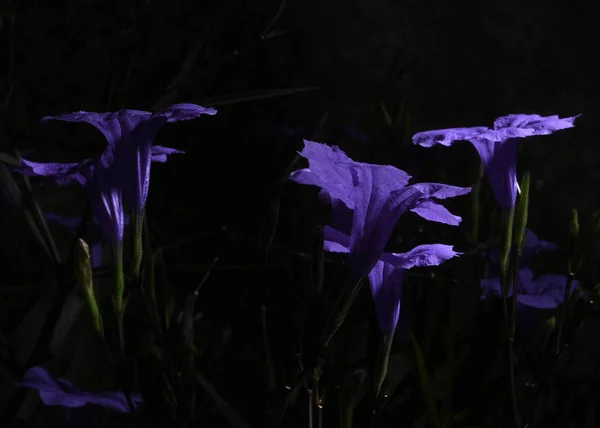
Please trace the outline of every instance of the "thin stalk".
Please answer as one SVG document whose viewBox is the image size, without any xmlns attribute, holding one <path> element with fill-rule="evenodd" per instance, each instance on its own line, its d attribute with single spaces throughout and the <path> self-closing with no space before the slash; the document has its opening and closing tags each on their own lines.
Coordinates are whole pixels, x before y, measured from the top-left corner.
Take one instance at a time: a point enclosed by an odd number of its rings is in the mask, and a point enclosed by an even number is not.
<svg viewBox="0 0 600 428">
<path fill-rule="evenodd" d="M 384 332 L 381 342 L 379 350 L 379 354 L 377 360 L 377 365 L 375 371 L 374 382 L 374 393 L 376 399 L 379 396 L 383 382 L 384 382 L 388 369 L 389 361 L 389 357 L 391 352 L 393 341 L 393 334 L 385 333 Z"/>
<path fill-rule="evenodd" d="M 510 330 L 508 343 L 510 374 L 511 394 L 513 415 L 516 428 L 520 428 L 520 420 L 518 410 L 516 390 L 515 367 L 516 361 L 514 353 L 514 341 L 516 329 L 516 311 L 517 301 L 518 279 L 518 267 L 520 255 L 518 250 L 514 252 L 513 263 L 513 281 L 512 294 L 511 321 Z"/>
<path fill-rule="evenodd" d="M 323 334 L 320 341 L 322 350 L 326 349 L 330 343 L 332 338 L 342 325 L 349 310 L 360 290 L 363 282 L 361 278 L 359 281 L 355 283 L 351 280 L 349 280 L 344 288 L 326 322 Z"/>
<path fill-rule="evenodd" d="M 307 399 L 308 411 L 308 428 L 313 428 L 313 392 L 311 389 L 307 389 L 307 395 L 308 401 Z"/>
<path fill-rule="evenodd" d="M 560 352 L 561 342 L 566 315 L 567 309 L 567 300 L 570 295 L 571 290 L 574 277 L 574 273 L 569 272 L 566 277 L 566 284 L 560 316 L 560 320 L 558 332 L 556 344 L 556 354 L 558 355 Z"/>
<path fill-rule="evenodd" d="M 267 327 L 267 317 L 266 308 L 264 305 L 261 307 L 262 315 L 262 319 L 263 343 L 265 355 L 265 359 L 267 368 L 267 381 L 269 388 L 273 391 L 277 390 L 276 389 L 275 372 L 272 359 L 270 344 Z"/>
</svg>

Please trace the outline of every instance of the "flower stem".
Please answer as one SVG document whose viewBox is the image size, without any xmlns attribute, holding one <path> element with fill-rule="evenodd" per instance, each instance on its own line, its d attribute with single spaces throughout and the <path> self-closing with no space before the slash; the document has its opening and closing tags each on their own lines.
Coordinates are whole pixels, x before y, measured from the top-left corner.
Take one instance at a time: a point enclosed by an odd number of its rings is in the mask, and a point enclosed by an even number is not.
<svg viewBox="0 0 600 428">
<path fill-rule="evenodd" d="M 320 341 L 322 352 L 326 349 L 330 343 L 332 338 L 342 325 L 351 306 L 361 288 L 363 282 L 362 278 L 356 282 L 349 280 L 336 303 L 326 322 L 323 334 Z"/>
<path fill-rule="evenodd" d="M 520 428 L 520 420 L 518 411 L 516 387 L 515 370 L 516 362 L 514 350 L 514 344 L 516 328 L 516 313 L 518 284 L 518 267 L 520 255 L 518 248 L 513 257 L 513 280 L 511 314 L 511 322 L 509 336 L 509 349 L 508 347 L 509 355 L 510 377 L 512 405 L 513 415 L 516 428 Z"/>
<path fill-rule="evenodd" d="M 574 274 L 570 272 L 567 275 L 566 280 L 566 284 L 560 316 L 560 320 L 556 344 L 556 354 L 558 355 L 560 352 L 562 335 L 565 321 L 566 317 L 567 307 L 567 300 L 570 295 L 571 290 L 574 277 Z"/>
<path fill-rule="evenodd" d="M 140 214 L 136 213 L 132 216 L 133 222 L 133 262 L 132 271 L 133 279 L 135 280 L 139 278 L 141 265 L 143 256 L 143 234 L 144 214 L 143 210 Z"/>
<path fill-rule="evenodd" d="M 504 220 L 504 226 L 501 244 L 502 244 L 500 255 L 500 269 L 501 289 L 505 320 L 508 327 L 509 319 L 508 314 L 507 293 L 509 284 L 508 275 L 508 270 L 512 245 L 512 234 L 514 219 L 514 206 L 505 211 Z"/>
<path fill-rule="evenodd" d="M 393 341 L 393 334 L 384 333 L 382 339 L 377 360 L 375 372 L 374 377 L 375 384 L 374 385 L 374 394 L 376 398 L 379 396 L 381 389 L 383 383 L 385 379 L 387 373 L 389 361 L 389 357 L 391 352 Z"/>
</svg>

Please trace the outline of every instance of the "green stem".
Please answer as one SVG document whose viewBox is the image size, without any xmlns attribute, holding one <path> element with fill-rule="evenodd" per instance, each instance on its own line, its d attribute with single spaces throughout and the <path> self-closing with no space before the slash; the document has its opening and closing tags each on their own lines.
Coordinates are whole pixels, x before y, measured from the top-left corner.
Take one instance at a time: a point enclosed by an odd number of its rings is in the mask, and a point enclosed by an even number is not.
<svg viewBox="0 0 600 428">
<path fill-rule="evenodd" d="M 133 223 L 133 265 L 132 269 L 133 279 L 135 280 L 139 278 L 141 265 L 143 256 L 143 234 L 144 214 L 143 210 L 141 213 L 132 215 Z"/>
<path fill-rule="evenodd" d="M 508 315 L 507 292 L 509 284 L 508 275 L 508 271 L 510 259 L 510 255 L 512 246 L 512 234 L 514 219 L 514 213 L 515 211 L 514 206 L 504 212 L 504 226 L 502 239 L 499 265 L 500 269 L 501 288 L 504 312 L 506 322 L 508 327 L 509 319 Z"/>
<path fill-rule="evenodd" d="M 380 393 L 382 385 L 385 379 L 387 373 L 389 362 L 389 357 L 391 352 L 393 341 L 393 334 L 384 333 L 382 339 L 380 346 L 375 373 L 374 380 L 375 382 L 374 387 L 375 397 L 378 397 Z"/>
<path fill-rule="evenodd" d="M 122 244 L 117 244 L 113 249 L 115 268 L 115 289 L 113 297 L 113 303 L 115 312 L 118 318 L 122 318 L 124 313 L 124 292 L 125 286 L 124 281 L 123 258 L 123 251 Z"/>
<path fill-rule="evenodd" d="M 574 273 L 567 274 L 565 292 L 564 292 L 562 308 L 561 308 L 559 328 L 558 331 L 556 345 L 556 354 L 558 355 L 560 352 L 561 342 L 565 320 L 566 319 L 567 305 L 568 298 L 571 290 L 574 277 Z"/>
<path fill-rule="evenodd" d="M 361 277 L 361 279 L 355 283 L 351 279 L 347 282 L 345 287 L 335 305 L 326 322 L 323 334 L 320 341 L 322 351 L 326 349 L 330 343 L 332 338 L 342 325 L 349 310 L 360 290 L 363 282 Z"/>
<path fill-rule="evenodd" d="M 516 428 L 520 428 L 520 420 L 518 411 L 516 387 L 515 370 L 516 361 L 514 353 L 514 344 L 516 328 L 516 313 L 518 284 L 518 268 L 520 256 L 520 249 L 516 249 L 513 258 L 513 279 L 512 296 L 511 317 L 511 321 L 509 339 L 509 358 L 510 374 L 511 392 L 513 415 Z"/>
</svg>

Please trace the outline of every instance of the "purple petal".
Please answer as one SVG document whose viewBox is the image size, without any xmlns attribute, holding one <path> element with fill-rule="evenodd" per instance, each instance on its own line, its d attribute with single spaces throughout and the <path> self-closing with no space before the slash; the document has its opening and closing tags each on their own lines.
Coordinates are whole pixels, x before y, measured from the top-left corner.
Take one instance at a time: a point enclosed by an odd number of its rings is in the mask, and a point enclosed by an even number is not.
<svg viewBox="0 0 600 428">
<path fill-rule="evenodd" d="M 522 305 L 540 309 L 548 309 L 555 308 L 562 304 L 566 285 L 566 279 L 564 275 L 548 274 L 542 275 L 538 278 L 534 279 L 533 272 L 527 268 L 519 269 L 519 279 L 517 295 L 517 299 Z M 500 280 L 497 276 L 496 278 L 486 279 L 481 281 L 481 286 L 483 290 L 482 300 L 492 294 L 501 295 Z M 571 293 L 580 285 L 579 281 L 574 280 L 571 289 Z M 512 296 L 512 285 L 509 285 L 507 292 L 508 297 Z"/>
<path fill-rule="evenodd" d="M 21 165 L 16 171 L 28 176 L 40 176 L 50 178 L 59 185 L 71 185 L 77 183 L 84 186 L 89 178 L 91 165 L 93 164 L 93 160 L 87 159 L 79 163 L 41 163 L 29 161 L 21 158 Z"/>
<path fill-rule="evenodd" d="M 80 111 L 56 116 L 49 116 L 43 117 L 40 123 L 44 123 L 51 120 L 59 120 L 65 122 L 84 122 L 93 126 L 102 133 L 110 145 L 115 146 L 122 136 L 122 132 L 119 114 L 113 113 L 100 113 Z M 131 110 L 129 117 L 135 116 L 150 115 L 150 113 L 142 112 Z"/>
<path fill-rule="evenodd" d="M 43 403 L 47 405 L 56 405 L 71 408 L 81 407 L 88 404 L 93 404 L 123 412 L 130 412 L 125 395 L 121 392 L 107 392 L 93 393 L 80 391 L 73 387 L 72 383 L 64 379 L 53 379 L 46 370 L 40 367 L 34 367 L 26 371 L 24 378 L 24 382 L 17 383 L 18 386 L 27 386 L 38 390 Z M 132 401 L 136 404 L 142 401 L 142 397 L 137 394 L 131 394 Z"/>
<path fill-rule="evenodd" d="M 442 244 L 424 244 L 416 247 L 405 253 L 385 253 L 383 259 L 388 263 L 396 267 L 407 269 L 414 267 L 437 266 L 452 258 L 462 254 L 453 250 L 453 246 Z"/>
<path fill-rule="evenodd" d="M 425 147 L 431 147 L 437 144 L 440 144 L 446 146 L 450 146 L 453 142 L 461 140 L 469 140 L 478 136 L 486 132 L 490 128 L 484 127 L 473 127 L 469 128 L 455 128 L 436 130 L 427 131 L 416 133 L 412 138 L 413 143 Z"/>
<path fill-rule="evenodd" d="M 315 185 L 326 191 L 331 198 L 339 199 L 351 209 L 354 209 L 355 186 L 352 168 L 349 168 L 353 161 L 344 154 L 339 148 L 304 140 L 304 148 L 299 154 L 307 159 L 309 163 L 309 168 L 291 174 L 290 179 L 300 184 L 311 185 Z"/>
<path fill-rule="evenodd" d="M 556 131 L 574 127 L 574 122 L 580 115 L 561 119 L 556 115 L 544 117 L 536 114 L 531 115 L 519 114 L 513 114 L 497 118 L 493 125 L 495 129 L 510 127 L 527 128 L 531 129 L 535 133 L 532 135 L 549 135 Z"/>
<path fill-rule="evenodd" d="M 442 205 L 432 200 L 426 199 L 418 203 L 418 205 L 410 210 L 428 221 L 433 221 L 455 226 L 459 225 L 462 220 L 462 218 L 451 213 Z"/>
<path fill-rule="evenodd" d="M 368 275 L 372 297 L 374 302 L 376 315 L 380 329 L 386 334 L 393 335 L 397 324 L 400 313 L 402 290 L 404 275 L 404 270 L 393 266 L 382 261 L 378 261 Z"/>
<path fill-rule="evenodd" d="M 331 226 L 336 229 L 346 234 L 351 233 L 354 215 L 353 211 L 348 208 L 344 203 L 336 199 L 331 199 L 331 214 L 332 218 L 331 222 Z"/>
<path fill-rule="evenodd" d="M 419 183 L 409 186 L 416 188 L 421 191 L 425 195 L 423 196 L 429 198 L 444 199 L 464 195 L 468 193 L 472 190 L 470 187 L 460 187 L 454 186 L 438 183 Z"/>
<path fill-rule="evenodd" d="M 164 163 L 167 159 L 167 155 L 174 154 L 183 154 L 186 152 L 179 150 L 175 149 L 161 146 L 157 145 L 153 145 L 151 149 L 151 155 L 152 161 L 156 162 L 160 162 Z"/>
<path fill-rule="evenodd" d="M 324 250 L 329 252 L 342 253 L 348 253 L 350 244 L 350 237 L 347 235 L 329 226 L 324 226 Z"/>
<path fill-rule="evenodd" d="M 94 180 L 90 181 L 85 188 L 95 219 L 106 237 L 117 246 L 122 242 L 124 230 L 124 213 L 121 189 L 113 171 L 99 167 L 95 169 L 95 175 Z"/>
<path fill-rule="evenodd" d="M 509 208 L 515 205 L 517 191 L 516 167 L 518 139 L 509 139 L 503 142 L 494 142 L 484 139 L 474 139 L 470 141 L 478 152 L 483 164 L 491 187 L 497 201 L 502 208 Z"/>
<path fill-rule="evenodd" d="M 161 111 L 154 114 L 154 116 L 166 116 L 169 123 L 173 122 L 189 120 L 197 118 L 202 115 L 213 115 L 217 114 L 217 110 L 210 108 L 201 107 L 201 106 L 189 103 L 182 103 L 180 104 L 176 104 L 164 109 Z"/>
</svg>

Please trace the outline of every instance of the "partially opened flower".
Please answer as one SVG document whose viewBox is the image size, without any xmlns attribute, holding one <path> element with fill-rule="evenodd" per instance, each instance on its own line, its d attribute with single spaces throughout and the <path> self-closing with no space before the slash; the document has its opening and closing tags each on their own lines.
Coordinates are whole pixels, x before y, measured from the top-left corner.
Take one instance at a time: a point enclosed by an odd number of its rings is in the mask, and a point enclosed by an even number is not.
<svg viewBox="0 0 600 428">
<path fill-rule="evenodd" d="M 407 186 L 410 176 L 403 171 L 388 165 L 378 165 L 356 162 L 348 157 L 339 148 L 304 140 L 305 147 L 300 155 L 308 159 L 309 167 L 292 173 L 290 179 L 298 183 L 317 186 L 322 189 L 320 194 L 321 200 L 330 200 L 334 204 L 342 204 L 353 213 L 338 214 L 339 219 L 334 218 L 334 222 L 343 221 L 350 230 L 343 230 L 349 237 L 348 245 L 350 272 L 356 281 L 368 275 L 381 257 L 398 218 L 405 212 L 411 210 L 426 219 L 456 226 L 461 221 L 460 217 L 453 215 L 433 199 L 442 199 L 467 194 L 472 189 L 452 186 L 436 183 L 423 183 Z"/>
<path fill-rule="evenodd" d="M 108 146 L 101 155 L 93 159 L 86 159 L 79 163 L 39 163 L 21 159 L 21 166 L 18 171 L 29 176 L 41 176 L 53 180 L 59 185 L 66 185 L 79 184 L 83 187 L 95 218 L 107 239 L 119 247 L 122 241 L 124 230 L 124 212 L 122 202 L 122 195 L 121 184 L 115 171 L 114 146 Z"/>
<path fill-rule="evenodd" d="M 520 304 L 530 307 L 541 309 L 548 309 L 555 308 L 563 303 L 565 289 L 566 287 L 566 279 L 564 275 L 550 274 L 545 274 L 535 278 L 533 272 L 528 268 L 523 268 L 518 271 L 517 300 Z M 481 299 L 484 300 L 493 295 L 501 296 L 501 285 L 499 277 L 481 280 L 482 294 Z M 581 283 L 574 279 L 572 285 L 570 292 L 572 293 Z M 511 283 L 507 290 L 507 297 L 512 296 L 512 291 L 513 287 Z"/>
<path fill-rule="evenodd" d="M 560 119 L 557 115 L 544 117 L 538 115 L 512 114 L 497 118 L 493 130 L 486 127 L 456 128 L 419 132 L 412 137 L 413 143 L 426 147 L 430 147 L 437 144 L 449 146 L 456 141 L 463 140 L 469 141 L 478 152 L 484 165 L 488 179 L 497 201 L 504 208 L 509 208 L 515 205 L 517 191 L 516 170 L 516 160 L 518 139 L 538 135 L 549 135 L 556 131 L 574 127 L 574 121 L 578 116 Z"/>
<path fill-rule="evenodd" d="M 43 367 L 33 367 L 26 371 L 23 382 L 17 383 L 18 386 L 23 386 L 33 388 L 39 391 L 40 398 L 45 405 L 54 406 L 60 406 L 70 408 L 75 408 L 90 405 L 98 406 L 114 410 L 118 412 L 130 412 L 131 410 L 127 402 L 126 395 L 122 392 L 102 392 L 94 393 L 81 391 L 75 388 L 72 383 L 64 379 L 53 379 Z M 137 394 L 129 394 L 134 407 L 143 401 L 141 396 Z"/>
<path fill-rule="evenodd" d="M 383 253 L 372 269 L 368 274 L 372 296 L 379 325 L 383 332 L 392 336 L 397 325 L 400 312 L 402 289 L 405 270 L 415 267 L 436 266 L 460 254 L 454 251 L 452 246 L 441 244 L 426 244 L 417 246 L 405 253 Z M 346 234 L 327 225 L 324 230 L 325 236 L 324 246 L 326 251 L 341 253 L 349 253 L 351 238 Z"/>
<path fill-rule="evenodd" d="M 194 119 L 204 114 L 211 115 L 216 114 L 216 110 L 192 104 L 177 104 L 155 113 L 135 110 L 122 110 L 115 112 L 101 113 L 81 111 L 63 115 L 43 118 L 42 123 L 51 120 L 55 120 L 71 122 L 84 122 L 94 126 L 102 133 L 108 142 L 108 146 L 114 148 L 117 180 L 122 190 L 126 202 L 137 214 L 141 213 L 147 199 L 150 177 L 150 167 L 151 161 L 165 162 L 168 154 L 184 152 L 171 148 L 154 145 L 153 141 L 160 128 L 167 123 Z"/>
</svg>

